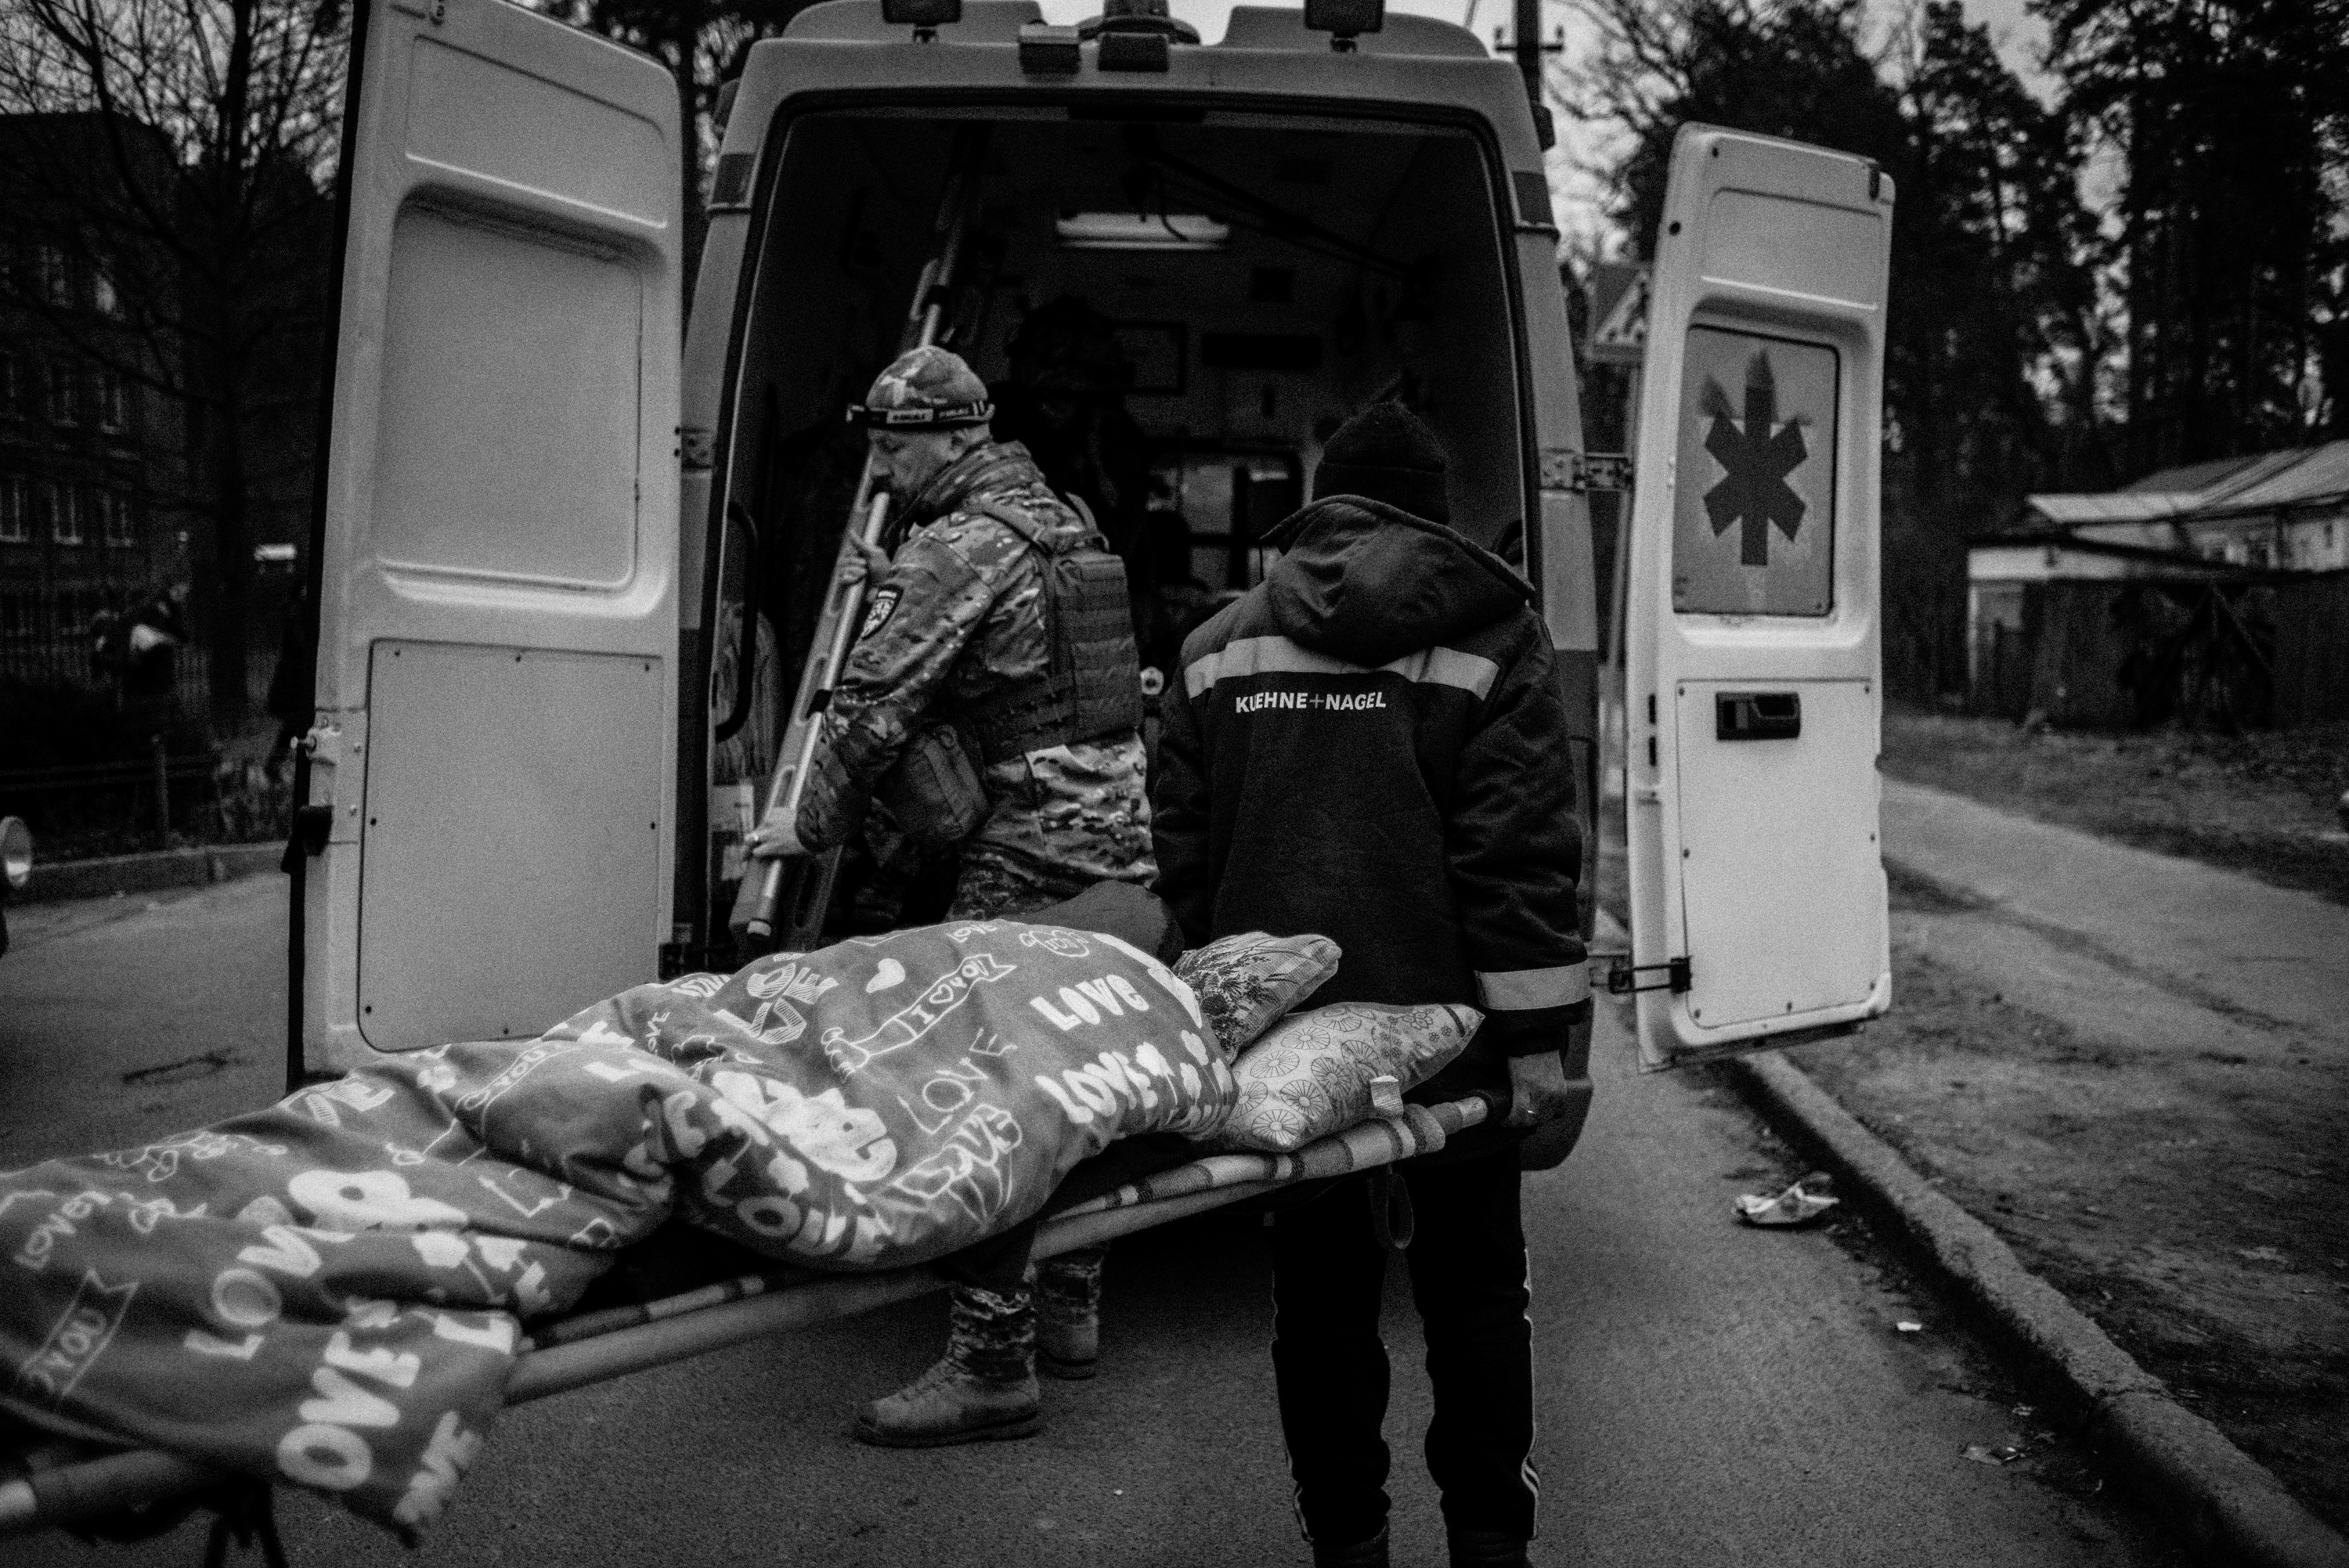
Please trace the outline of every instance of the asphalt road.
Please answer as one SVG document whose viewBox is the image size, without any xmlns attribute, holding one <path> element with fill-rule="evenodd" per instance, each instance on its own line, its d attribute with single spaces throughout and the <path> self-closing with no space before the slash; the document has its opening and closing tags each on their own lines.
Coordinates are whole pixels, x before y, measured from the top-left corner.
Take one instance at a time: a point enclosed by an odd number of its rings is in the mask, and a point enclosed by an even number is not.
<svg viewBox="0 0 2349 1568">
<path fill-rule="evenodd" d="M 2172 1563 L 2175 1556 L 2075 1451 L 2041 1438 L 1991 1359 L 1850 1221 L 1832 1232 L 1759 1233 L 1731 1222 L 1730 1197 L 1789 1175 L 1785 1159 L 1729 1091 L 1703 1075 L 1636 1076 L 1621 1021 L 1603 1016 L 1599 1041 L 1599 1102 L 1582 1146 L 1563 1169 L 1528 1179 L 1545 1501 L 1536 1561 L 1557 1564 L 2016 1565 Z M 1123 1242 L 1112 1258 L 1102 1377 L 1048 1387 L 1046 1429 L 1030 1441 L 907 1454 L 863 1449 L 846 1436 L 852 1405 L 912 1376 L 935 1354 L 944 1325 L 938 1299 L 724 1353 L 519 1409 L 496 1430 L 445 1520 L 415 1554 L 316 1498 L 285 1495 L 279 1520 L 296 1564 L 1252 1564 L 1309 1562 L 1292 1522 L 1265 1347 L 1270 1311 L 1260 1230 L 1225 1216 Z M 129 1144 L 266 1100 L 281 1072 L 283 884 L 265 877 L 160 899 L 26 908 L 0 977 L 0 1169 L 57 1153 Z M 1430 1406 L 1410 1305 L 1395 1269 L 1387 1336 L 1395 1350 L 1396 1562 L 1440 1563 L 1442 1526 L 1415 1449 Z M 94 1548 L 57 1536 L 0 1542 L 0 1568 L 38 1563 L 186 1564 L 202 1554 L 191 1524 L 150 1544 Z M 2021 1439 L 2033 1454 L 2006 1467 L 1963 1457 Z"/>
</svg>

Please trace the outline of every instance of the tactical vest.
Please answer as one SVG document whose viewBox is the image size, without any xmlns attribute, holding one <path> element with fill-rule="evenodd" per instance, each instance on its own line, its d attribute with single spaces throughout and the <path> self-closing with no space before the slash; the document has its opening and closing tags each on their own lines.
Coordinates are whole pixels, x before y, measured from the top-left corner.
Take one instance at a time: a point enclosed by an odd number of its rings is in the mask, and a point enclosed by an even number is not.
<svg viewBox="0 0 2349 1568">
<path fill-rule="evenodd" d="M 1124 564 L 1092 528 L 1073 539 L 1048 539 L 1045 525 L 1012 507 L 977 498 L 964 502 L 961 509 L 993 518 L 1019 536 L 1043 559 L 1048 660 L 1045 674 L 990 696 L 957 715 L 988 765 L 1016 758 L 1034 750 L 1136 731 L 1143 716 L 1138 662 Z"/>
</svg>

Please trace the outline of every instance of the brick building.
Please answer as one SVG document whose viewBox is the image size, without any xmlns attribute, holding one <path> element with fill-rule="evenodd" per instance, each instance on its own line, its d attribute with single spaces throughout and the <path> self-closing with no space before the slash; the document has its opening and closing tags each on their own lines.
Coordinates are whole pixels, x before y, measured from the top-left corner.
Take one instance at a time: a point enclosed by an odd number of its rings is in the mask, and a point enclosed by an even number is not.
<svg viewBox="0 0 2349 1568">
<path fill-rule="evenodd" d="M 153 334 L 154 303 L 138 298 L 127 280 L 153 274 L 152 267 L 123 265 L 86 227 L 33 202 L 16 201 L 0 224 L 0 676 L 93 681 L 90 626 L 100 612 L 120 610 L 189 575 L 185 521 L 174 514 L 184 487 L 182 431 L 178 409 L 152 388 L 175 378 L 169 344 Z M 103 179 L 114 158 L 98 144 L 97 117 L 0 116 L 0 163 L 78 145 L 88 148 L 90 179 Z M 133 126 L 124 144 L 132 159 L 169 160 L 164 139 Z"/>
<path fill-rule="evenodd" d="M 0 678 L 105 686 L 93 657 L 93 622 L 147 604 L 176 583 L 191 590 L 178 683 L 184 708 L 231 717 L 207 683 L 215 654 L 244 655 L 246 707 L 256 706 L 274 665 L 285 602 L 296 578 L 295 547 L 306 537 L 317 360 L 316 313 L 329 233 L 330 203 L 298 169 L 249 170 L 245 183 L 250 232 L 233 238 L 240 264 L 221 266 L 216 220 L 190 197 L 201 189 L 160 132 L 94 114 L 0 116 Z M 223 417 L 235 428 L 237 494 L 227 501 L 216 479 Z M 222 389 L 222 336 L 242 366 L 237 386 Z M 243 635 L 224 636 L 233 604 Z M 223 528 L 242 538 L 222 549 Z"/>
</svg>

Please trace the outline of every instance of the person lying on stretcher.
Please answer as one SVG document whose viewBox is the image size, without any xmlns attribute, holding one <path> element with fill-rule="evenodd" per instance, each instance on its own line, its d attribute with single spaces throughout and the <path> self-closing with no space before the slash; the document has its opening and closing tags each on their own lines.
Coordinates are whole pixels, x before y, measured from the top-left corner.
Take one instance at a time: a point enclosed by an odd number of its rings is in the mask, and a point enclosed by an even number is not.
<svg viewBox="0 0 2349 1568">
<path fill-rule="evenodd" d="M 1076 1164 L 1128 1134 L 1162 1131 L 1210 1141 L 1230 1132 L 1246 1099 L 1231 1062 L 1237 1027 L 1261 1027 L 1302 988 L 1268 1008 L 1267 972 L 1327 968 L 1335 951 L 1318 938 L 1259 939 L 1186 958 L 1187 981 L 1150 954 L 1107 933 L 1012 921 L 965 920 L 768 957 L 732 975 L 694 975 L 620 993 L 530 1040 L 462 1043 L 405 1054 L 254 1113 L 136 1150 L 57 1161 L 0 1176 L 0 1254 L 14 1260 L 0 1304 L 0 1351 L 21 1373 L 0 1409 L 49 1429 L 176 1451 L 214 1467 L 330 1491 L 364 1515 L 411 1534 L 435 1519 L 501 1408 L 524 1323 L 565 1314 L 619 1253 L 677 1218 L 776 1260 L 835 1273 L 932 1263 L 1030 1220 Z M 1396 1078 L 1458 1047 L 1474 1014 L 1443 1007 L 1357 1019 L 1345 1057 L 1392 1047 Z M 1369 1107 L 1369 1073 L 1327 1108 L 1352 1120 Z"/>
</svg>

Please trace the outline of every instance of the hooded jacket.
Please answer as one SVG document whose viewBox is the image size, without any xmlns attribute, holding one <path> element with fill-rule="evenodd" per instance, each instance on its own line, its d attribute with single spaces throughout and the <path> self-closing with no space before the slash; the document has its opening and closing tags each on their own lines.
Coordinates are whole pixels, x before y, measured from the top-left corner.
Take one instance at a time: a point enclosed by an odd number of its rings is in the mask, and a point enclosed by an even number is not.
<svg viewBox="0 0 2349 1568">
<path fill-rule="evenodd" d="M 1466 1002 L 1488 1015 L 1466 1052 L 1410 1098 L 1433 1102 L 1507 1088 L 1506 1057 L 1557 1048 L 1590 1006 L 1576 895 L 1581 853 L 1566 715 L 1546 628 L 1530 606 L 1532 590 L 1502 560 L 1448 528 L 1358 495 L 1318 500 L 1280 526 L 1288 548 L 1257 587 L 1204 624 L 1183 646 L 1181 691 L 1169 693 L 1153 800 L 1159 889 L 1194 943 L 1247 930 L 1327 934 L 1342 948 L 1341 965 L 1311 1002 Z"/>
</svg>

